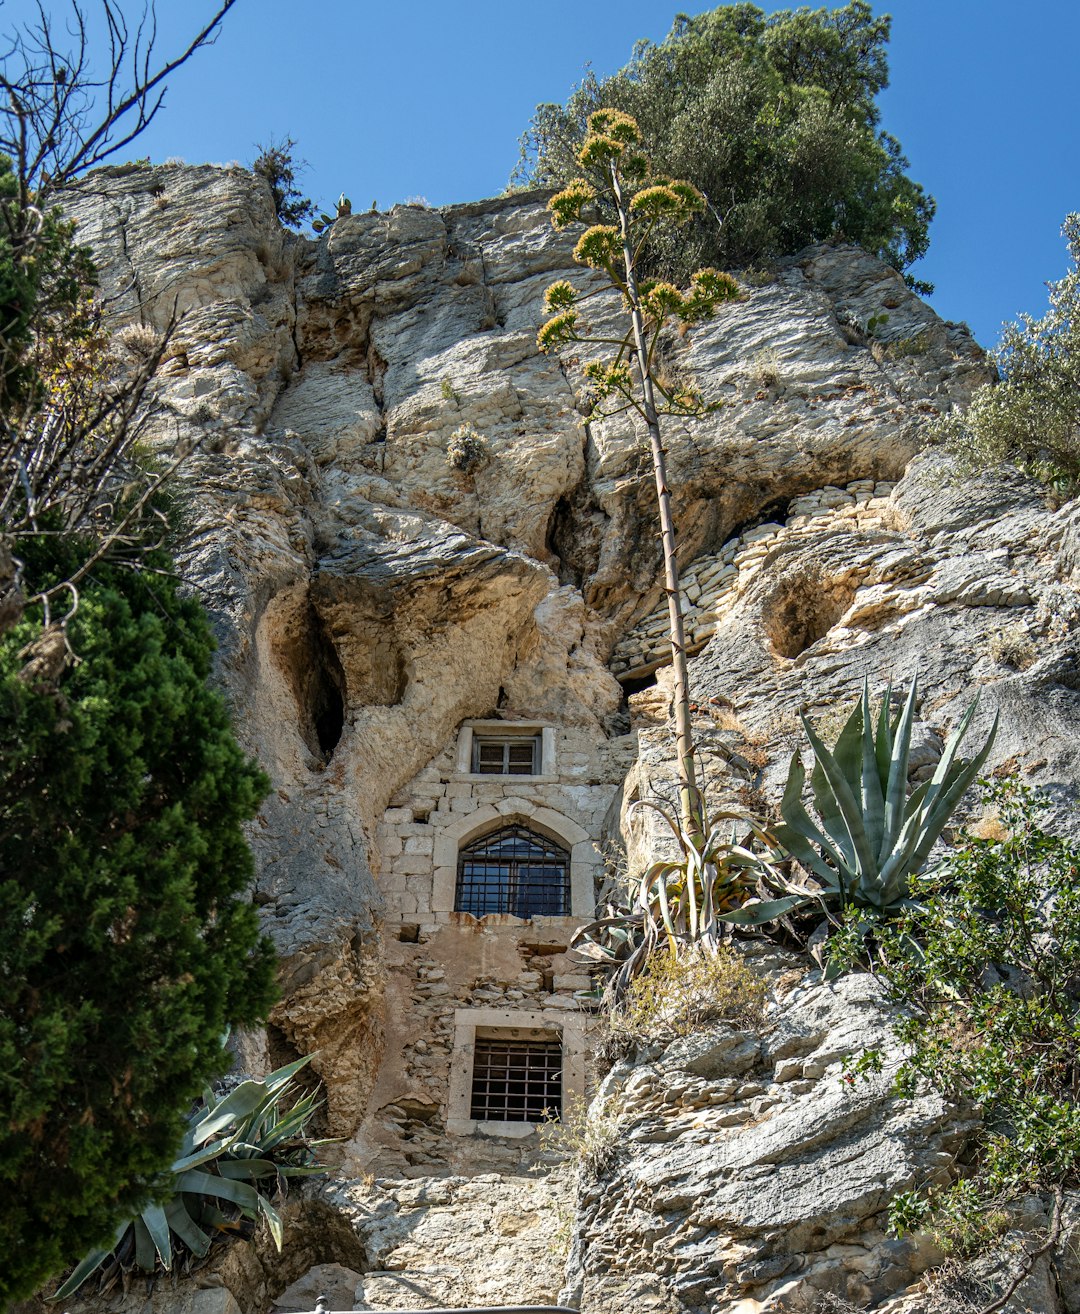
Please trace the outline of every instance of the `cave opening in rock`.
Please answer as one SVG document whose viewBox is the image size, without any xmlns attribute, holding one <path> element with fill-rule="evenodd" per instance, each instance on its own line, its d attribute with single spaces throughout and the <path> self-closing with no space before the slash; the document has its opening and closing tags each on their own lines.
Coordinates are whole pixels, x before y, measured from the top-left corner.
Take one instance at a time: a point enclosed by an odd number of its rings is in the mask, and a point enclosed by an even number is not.
<svg viewBox="0 0 1080 1314">
<path fill-rule="evenodd" d="M 311 753 L 328 763 L 340 740 L 344 729 L 347 705 L 347 685 L 344 671 L 333 640 L 308 598 L 301 598 L 279 612 L 273 644 L 276 659 L 287 679 L 296 703 L 298 730 Z"/>
<path fill-rule="evenodd" d="M 766 524 L 775 524 L 784 525 L 790 513 L 789 508 L 795 496 L 791 494 L 786 494 L 759 507 L 752 516 L 731 530 L 725 541 L 738 537 Z"/>
<path fill-rule="evenodd" d="M 794 659 L 827 634 L 838 622 L 851 605 L 855 595 L 854 582 L 846 576 L 833 578 L 813 572 L 799 572 L 782 579 L 763 607 L 762 618 L 766 635 L 775 652 L 781 657 Z"/>
<path fill-rule="evenodd" d="M 587 480 L 583 480 L 573 489 L 559 498 L 551 512 L 545 539 L 547 548 L 558 561 L 559 583 L 572 585 L 580 590 L 598 570 L 606 514 L 598 505 Z"/>
<path fill-rule="evenodd" d="M 657 683 L 658 668 L 641 675 L 629 675 L 625 677 L 620 677 L 619 682 L 624 690 L 624 699 L 628 699 L 632 696 L 648 688 L 654 687 Z"/>
<path fill-rule="evenodd" d="M 344 725 L 345 708 L 341 690 L 343 679 L 327 678 L 328 673 L 324 664 L 321 678 L 314 692 L 314 703 L 312 709 L 312 721 L 319 746 L 326 759 L 330 758 L 340 739 Z"/>
</svg>

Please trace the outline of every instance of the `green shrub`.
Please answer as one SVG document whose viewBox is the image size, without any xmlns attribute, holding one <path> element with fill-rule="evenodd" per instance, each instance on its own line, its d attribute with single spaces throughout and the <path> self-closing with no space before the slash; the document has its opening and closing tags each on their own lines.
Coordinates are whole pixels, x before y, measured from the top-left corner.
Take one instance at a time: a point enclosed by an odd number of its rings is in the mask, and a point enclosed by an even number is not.
<svg viewBox="0 0 1080 1314">
<path fill-rule="evenodd" d="M 927 1085 L 953 1101 L 974 1106 L 981 1119 L 965 1157 L 970 1166 L 956 1186 L 927 1198 L 908 1192 L 899 1198 L 894 1221 L 908 1227 L 922 1224 L 929 1212 L 960 1248 L 977 1248 L 985 1239 L 982 1221 L 1025 1192 L 1072 1188 L 1080 1184 L 1080 1104 L 1077 1087 L 1077 1054 L 1080 1043 L 1080 845 L 1045 832 L 1040 823 L 1042 802 L 1032 790 L 1012 781 L 989 786 L 986 798 L 997 814 L 988 839 L 968 833 L 942 866 L 913 884 L 917 905 L 896 925 L 878 927 L 881 970 L 901 1011 L 895 1030 L 907 1054 L 897 1080 L 897 1091 L 906 1096 Z M 864 1066 L 872 1066 L 881 1056 L 864 1055 Z"/>
<path fill-rule="evenodd" d="M 268 145 L 257 145 L 258 155 L 252 165 L 252 172 L 266 180 L 270 188 L 277 217 L 286 227 L 299 228 L 315 214 L 315 205 L 295 185 L 296 171 L 307 166 L 295 159 L 296 142 L 290 135 L 278 141 L 272 139 Z"/>
<path fill-rule="evenodd" d="M 951 448 L 972 469 L 996 469 L 1004 460 L 1016 463 L 1033 476 L 1052 484 L 1060 494 L 1073 497 L 1080 486 L 1080 212 L 1068 215 L 1061 230 L 1068 243 L 1072 266 L 1061 280 L 1049 284 L 1049 309 L 1040 320 L 1026 315 L 1004 329 L 1002 340 L 992 357 L 1002 381 L 977 390 L 965 414 L 945 416 L 931 427 L 931 434 Z"/>
<path fill-rule="evenodd" d="M 606 1098 L 590 1104 L 586 1101 L 576 1101 L 559 1118 L 549 1118 L 539 1124 L 539 1137 L 545 1150 L 567 1157 L 575 1163 L 586 1179 L 595 1179 L 603 1175 L 615 1161 L 624 1138 L 621 1096 L 616 1092 Z"/>
<path fill-rule="evenodd" d="M 699 951 L 676 956 L 664 952 L 652 956 L 641 974 L 631 982 L 623 1000 L 606 1013 L 608 1055 L 614 1049 L 625 1053 L 636 1045 L 677 1039 L 719 1022 L 728 1022 L 742 1030 L 761 1026 L 767 991 L 764 983 L 732 948 L 722 947 L 712 953 Z"/>
<path fill-rule="evenodd" d="M 167 557 L 147 555 L 143 573 L 100 562 L 82 584 L 80 603 L 66 630 L 78 659 L 54 686 L 32 684 L 22 648 L 42 634 L 37 607 L 0 639 L 0 1109 L 0 1183 L 6 1203 L 0 1214 L 0 1304 L 30 1293 L 42 1280 L 106 1239 L 145 1200 L 155 1175 L 172 1160 L 182 1135 L 185 1113 L 206 1082 L 229 1066 L 222 1039 L 229 1025 L 249 1025 L 264 1017 L 272 1000 L 273 960 L 252 905 L 240 897 L 252 881 L 253 865 L 242 827 L 255 813 L 268 783 L 235 743 L 221 698 L 207 688 L 213 642 L 201 607 L 178 594 Z M 67 576 L 85 548 L 73 539 L 38 537 L 20 546 L 28 571 L 41 585 Z"/>
<path fill-rule="evenodd" d="M 924 255 L 935 202 L 905 172 L 908 167 L 897 140 L 879 129 L 878 93 L 887 85 L 888 16 L 875 18 L 866 0 L 855 0 L 839 9 L 779 11 L 769 16 L 751 3 L 727 4 L 694 17 L 679 15 L 663 43 L 639 42 L 629 65 L 604 80 L 590 72 L 564 105 L 540 104 L 522 140 L 522 153 L 511 184 L 522 186 L 563 186 L 580 172 L 576 155 L 585 137 L 588 116 L 603 105 L 623 110 L 637 118 L 647 150 L 661 172 L 690 181 L 704 193 L 709 204 L 689 230 L 666 236 L 655 256 L 660 271 L 679 280 L 704 263 L 734 269 L 798 250 L 813 241 L 841 238 L 861 245 L 901 271 Z"/>
</svg>

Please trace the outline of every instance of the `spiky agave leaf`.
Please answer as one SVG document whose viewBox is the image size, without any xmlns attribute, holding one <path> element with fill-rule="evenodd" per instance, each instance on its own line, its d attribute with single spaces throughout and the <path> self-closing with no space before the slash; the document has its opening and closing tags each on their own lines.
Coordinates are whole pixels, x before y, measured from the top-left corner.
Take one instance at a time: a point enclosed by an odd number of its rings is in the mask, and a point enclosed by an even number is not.
<svg viewBox="0 0 1080 1314">
<path fill-rule="evenodd" d="M 110 1259 L 130 1250 L 135 1265 L 145 1270 L 172 1269 L 177 1254 L 174 1236 L 189 1253 L 202 1257 L 208 1252 L 212 1239 L 206 1228 L 218 1230 L 232 1223 L 212 1201 L 225 1201 L 252 1223 L 264 1218 L 278 1247 L 281 1243 L 281 1220 L 266 1193 L 278 1194 L 287 1178 L 323 1171 L 311 1161 L 314 1146 L 326 1143 L 309 1141 L 303 1132 L 318 1103 L 314 1092 L 301 1096 L 286 1111 L 282 1104 L 295 1089 L 294 1077 L 311 1059 L 308 1055 L 256 1081 L 246 1080 L 223 1097 L 209 1096 L 205 1107 L 192 1112 L 178 1155 L 166 1178 L 173 1195 L 164 1204 L 153 1202 L 119 1228 L 112 1248 L 87 1255 L 51 1299 L 62 1299 L 74 1292 Z"/>
<path fill-rule="evenodd" d="M 781 807 L 783 824 L 775 829 L 778 840 L 820 883 L 820 889 L 804 891 L 807 900 L 871 909 L 893 917 L 910 905 L 910 883 L 927 861 L 932 848 L 964 794 L 987 759 L 998 728 L 997 716 L 979 750 L 968 760 L 959 758 L 959 748 L 971 725 L 980 701 L 977 695 L 948 739 L 931 780 L 909 789 L 907 778 L 918 685 L 914 679 L 897 719 L 890 720 L 891 685 L 886 692 L 875 733 L 867 682 L 832 751 L 826 747 L 804 716 L 802 721 L 816 759 L 811 784 L 817 821 L 811 818 L 802 800 L 805 773 L 797 752 L 792 758 Z"/>
</svg>

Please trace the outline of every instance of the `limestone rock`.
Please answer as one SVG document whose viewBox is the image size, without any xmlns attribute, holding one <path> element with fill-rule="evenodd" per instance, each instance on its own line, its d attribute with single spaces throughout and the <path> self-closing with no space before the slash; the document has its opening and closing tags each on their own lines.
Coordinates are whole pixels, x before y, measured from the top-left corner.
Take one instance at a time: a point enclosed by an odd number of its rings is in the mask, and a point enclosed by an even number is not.
<svg viewBox="0 0 1080 1314">
<path fill-rule="evenodd" d="M 535 347 L 545 286 L 557 276 L 591 288 L 597 276 L 572 263 L 573 234 L 554 233 L 538 193 L 434 210 L 418 206 L 340 218 L 318 242 L 282 233 L 264 183 L 239 168 L 126 166 L 90 175 L 68 200 L 82 237 L 95 247 L 117 327 L 176 325 L 148 413 L 148 440 L 161 453 L 193 449 L 175 483 L 186 513 L 179 567 L 209 608 L 220 640 L 218 675 L 242 738 L 274 783 L 252 832 L 261 914 L 281 953 L 283 995 L 262 1042 L 244 1042 L 270 1065 L 316 1049 L 336 1167 L 327 1184 L 301 1200 L 283 1259 L 262 1242 L 235 1246 L 213 1271 L 247 1314 L 331 1263 L 349 1269 L 358 1308 L 553 1300 L 561 1281 L 562 1243 L 573 1224 L 572 1284 L 587 1314 L 627 1309 L 809 1312 L 824 1292 L 874 1308 L 901 1296 L 936 1257 L 927 1245 L 887 1238 L 881 1220 L 890 1192 L 948 1171 L 960 1123 L 932 1099 L 897 1105 L 883 1080 L 852 1088 L 842 1078 L 842 1057 L 887 1037 L 881 1002 L 864 978 L 785 989 L 775 963 L 773 1024 L 763 1036 L 713 1031 L 619 1067 L 606 1081 L 626 1126 L 612 1170 L 583 1190 L 575 1222 L 572 1186 L 542 1155 L 478 1141 L 455 1159 L 438 1148 L 455 1008 L 462 1004 L 580 1008 L 566 934 L 454 925 L 455 942 L 474 938 L 483 971 L 428 962 L 407 993 L 390 979 L 424 936 L 449 935 L 417 891 L 435 861 L 429 814 L 535 815 L 548 803 L 455 776 L 454 745 L 463 722 L 500 719 L 560 727 L 571 750 L 549 790 L 594 845 L 618 830 L 629 799 L 669 787 L 674 771 L 654 491 L 642 434 L 628 418 L 589 421 L 581 358 L 545 358 Z M 671 371 L 695 380 L 718 410 L 664 432 L 691 626 L 697 751 L 711 793 L 757 809 L 776 803 L 804 709 L 813 720 L 839 717 L 868 677 L 874 695 L 919 673 L 922 694 L 916 772 L 927 770 L 976 689 L 983 694 L 973 738 L 1002 716 L 991 765 L 1009 765 L 1052 793 L 1060 826 L 1075 826 L 1080 722 L 1080 510 L 1047 508 L 1040 490 L 1016 475 L 961 477 L 940 452 L 922 453 L 924 419 L 965 403 L 989 370 L 965 327 L 942 323 L 894 274 L 860 249 L 819 245 L 779 263 L 774 277 L 667 347 Z M 469 474 L 447 464 L 448 436 L 466 421 L 486 436 L 490 460 Z M 373 1123 L 411 1172 L 364 1183 L 365 1129 Z M 626 827 L 634 863 L 662 851 L 658 830 Z M 403 1042 L 400 999 L 432 1030 Z M 453 1163 L 485 1157 L 502 1171 L 462 1178 Z M 600 325 L 619 312 L 606 293 L 589 302 Z M 409 1090 L 381 1089 L 401 1068 Z"/>
<path fill-rule="evenodd" d="M 335 1206 L 351 1217 L 369 1258 L 369 1267 L 356 1291 L 356 1310 L 471 1307 L 512 1302 L 527 1305 L 553 1304 L 561 1284 L 573 1190 L 567 1175 L 554 1172 L 540 1179 L 480 1175 L 468 1180 L 454 1177 L 418 1182 L 345 1183 L 332 1193 Z"/>
<path fill-rule="evenodd" d="M 897 1102 L 889 1090 L 898 1059 L 884 1026 L 880 987 L 871 977 L 855 975 L 826 987 L 808 979 L 773 1004 L 772 1025 L 761 1037 L 720 1028 L 676 1042 L 659 1056 L 625 1062 L 612 1071 L 597 1095 L 620 1125 L 614 1166 L 581 1189 L 567 1296 L 586 1310 L 615 1310 L 643 1300 L 652 1308 L 676 1311 L 815 1309 L 822 1292 L 832 1291 L 865 1308 L 906 1287 L 934 1256 L 923 1244 L 887 1240 L 883 1212 L 894 1192 L 945 1176 L 963 1126 L 935 1096 Z M 866 1082 L 847 1079 L 842 1059 L 877 1044 L 888 1050 L 884 1071 Z"/>
</svg>

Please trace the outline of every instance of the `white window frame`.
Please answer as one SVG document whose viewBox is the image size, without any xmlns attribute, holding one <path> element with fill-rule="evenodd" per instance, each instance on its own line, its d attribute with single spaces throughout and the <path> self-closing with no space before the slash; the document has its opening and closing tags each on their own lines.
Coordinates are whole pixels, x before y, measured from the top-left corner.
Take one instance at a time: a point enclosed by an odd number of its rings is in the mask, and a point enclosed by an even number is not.
<svg viewBox="0 0 1080 1314">
<path fill-rule="evenodd" d="M 554 726 L 540 722 L 514 722 L 498 720 L 474 720 L 463 724 L 459 733 L 455 763 L 454 779 L 460 781 L 489 782 L 552 783 L 556 777 L 556 735 Z M 535 761 L 536 771 L 532 774 L 512 774 L 480 773 L 473 770 L 474 741 L 485 738 L 505 742 L 512 739 L 539 739 Z"/>
<path fill-rule="evenodd" d="M 536 1135 L 539 1124 L 515 1121 L 484 1121 L 471 1118 L 474 1046 L 479 1032 L 486 1038 L 505 1032 L 517 1039 L 549 1039 L 557 1033 L 562 1046 L 562 1085 L 561 1116 L 565 1118 L 584 1105 L 586 1093 L 586 1014 L 563 1010 L 523 1011 L 488 1008 L 456 1009 L 446 1129 L 449 1135 L 473 1135 L 524 1138 Z"/>
</svg>

